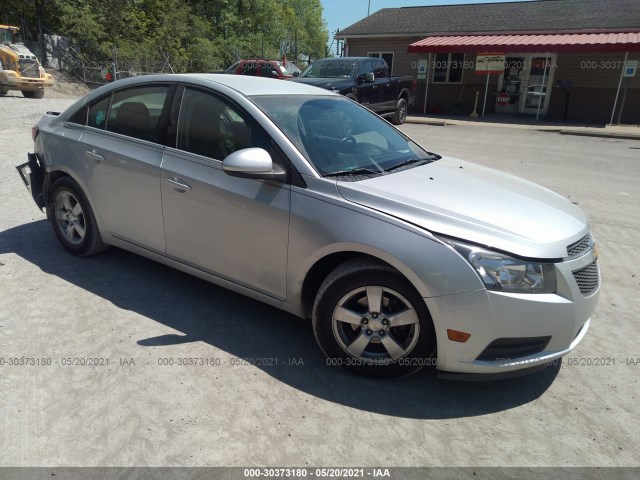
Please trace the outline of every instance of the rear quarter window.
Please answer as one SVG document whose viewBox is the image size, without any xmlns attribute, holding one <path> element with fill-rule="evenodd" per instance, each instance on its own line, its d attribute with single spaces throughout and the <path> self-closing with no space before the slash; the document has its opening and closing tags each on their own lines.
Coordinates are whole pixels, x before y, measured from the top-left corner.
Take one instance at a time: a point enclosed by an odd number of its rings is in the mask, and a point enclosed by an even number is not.
<svg viewBox="0 0 640 480">
<path fill-rule="evenodd" d="M 67 122 L 76 124 L 81 125 L 86 125 L 87 121 L 87 107 L 88 106 L 84 105 L 75 112 L 68 118 Z"/>
<path fill-rule="evenodd" d="M 103 98 L 95 103 L 89 107 L 89 111 L 87 125 L 91 127 L 100 129 L 104 130 L 106 126 L 107 117 L 109 112 L 109 106 L 111 97 L 110 95 Z"/>
</svg>

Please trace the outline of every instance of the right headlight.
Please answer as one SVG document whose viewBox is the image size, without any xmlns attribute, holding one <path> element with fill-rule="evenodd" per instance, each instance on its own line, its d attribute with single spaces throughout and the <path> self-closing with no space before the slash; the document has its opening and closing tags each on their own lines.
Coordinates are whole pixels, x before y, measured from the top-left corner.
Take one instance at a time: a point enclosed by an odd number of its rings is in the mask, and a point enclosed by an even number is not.
<svg viewBox="0 0 640 480">
<path fill-rule="evenodd" d="M 551 263 L 535 262 L 519 259 L 474 245 L 446 238 L 442 239 L 452 246 L 465 258 L 478 274 L 487 289 L 515 293 L 529 293 L 533 294 L 546 293 L 555 293 L 557 288 L 557 282 L 555 265 Z"/>
</svg>

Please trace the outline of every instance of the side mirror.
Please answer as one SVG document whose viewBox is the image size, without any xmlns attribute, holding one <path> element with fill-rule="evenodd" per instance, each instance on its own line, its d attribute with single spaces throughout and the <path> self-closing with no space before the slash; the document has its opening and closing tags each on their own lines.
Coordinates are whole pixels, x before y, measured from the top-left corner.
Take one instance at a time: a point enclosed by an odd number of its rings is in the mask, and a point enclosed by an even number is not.
<svg viewBox="0 0 640 480">
<path fill-rule="evenodd" d="M 367 72 L 364 77 L 365 78 L 365 82 L 370 83 L 374 82 L 375 80 L 375 76 L 373 72 Z"/>
<path fill-rule="evenodd" d="M 261 148 L 246 148 L 232 153 L 225 158 L 222 163 L 222 168 L 225 173 L 231 176 L 243 178 L 283 180 L 286 178 L 286 172 L 282 169 L 276 166 L 274 167 L 271 157 L 267 151 Z"/>
<path fill-rule="evenodd" d="M 279 75 L 279 73 L 275 70 L 271 70 L 271 75 L 275 77 L 278 77 Z"/>
<path fill-rule="evenodd" d="M 300 76 L 300 72 L 299 71 L 295 71 L 293 74 L 294 77 L 298 77 Z"/>
</svg>

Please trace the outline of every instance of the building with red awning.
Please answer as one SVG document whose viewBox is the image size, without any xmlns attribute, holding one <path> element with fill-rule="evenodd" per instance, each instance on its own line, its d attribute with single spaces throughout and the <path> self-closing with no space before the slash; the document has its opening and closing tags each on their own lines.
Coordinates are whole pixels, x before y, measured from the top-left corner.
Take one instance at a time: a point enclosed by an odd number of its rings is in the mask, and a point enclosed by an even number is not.
<svg viewBox="0 0 640 480">
<path fill-rule="evenodd" d="M 485 113 L 506 113 L 585 123 L 616 123 L 619 116 L 622 123 L 640 124 L 640 0 L 538 0 L 527 2 L 519 2 L 391 8 L 381 10 L 339 32 L 336 37 L 344 42 L 343 55 L 381 57 L 386 59 L 394 75 L 416 75 L 420 82 L 419 97 L 415 107 L 418 113 L 470 113 L 477 94 L 482 102 L 486 94 Z M 483 65 L 489 58 L 493 62 L 490 72 Z"/>
</svg>

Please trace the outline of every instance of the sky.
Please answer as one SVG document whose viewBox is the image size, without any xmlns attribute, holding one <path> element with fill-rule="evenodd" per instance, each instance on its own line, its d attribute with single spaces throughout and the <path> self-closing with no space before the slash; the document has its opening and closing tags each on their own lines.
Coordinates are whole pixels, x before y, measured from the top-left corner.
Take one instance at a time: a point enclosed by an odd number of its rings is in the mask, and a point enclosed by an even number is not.
<svg viewBox="0 0 640 480">
<path fill-rule="evenodd" d="M 371 14 L 382 8 L 393 8 L 413 6 L 447 5 L 458 4 L 481 3 L 503 3 L 510 0 L 321 0 L 324 8 L 324 17 L 327 23 L 330 35 L 329 43 L 333 41 L 333 36 L 337 28 L 343 29 L 366 17 L 369 4 Z M 335 43 L 333 47 L 335 50 Z"/>
</svg>

